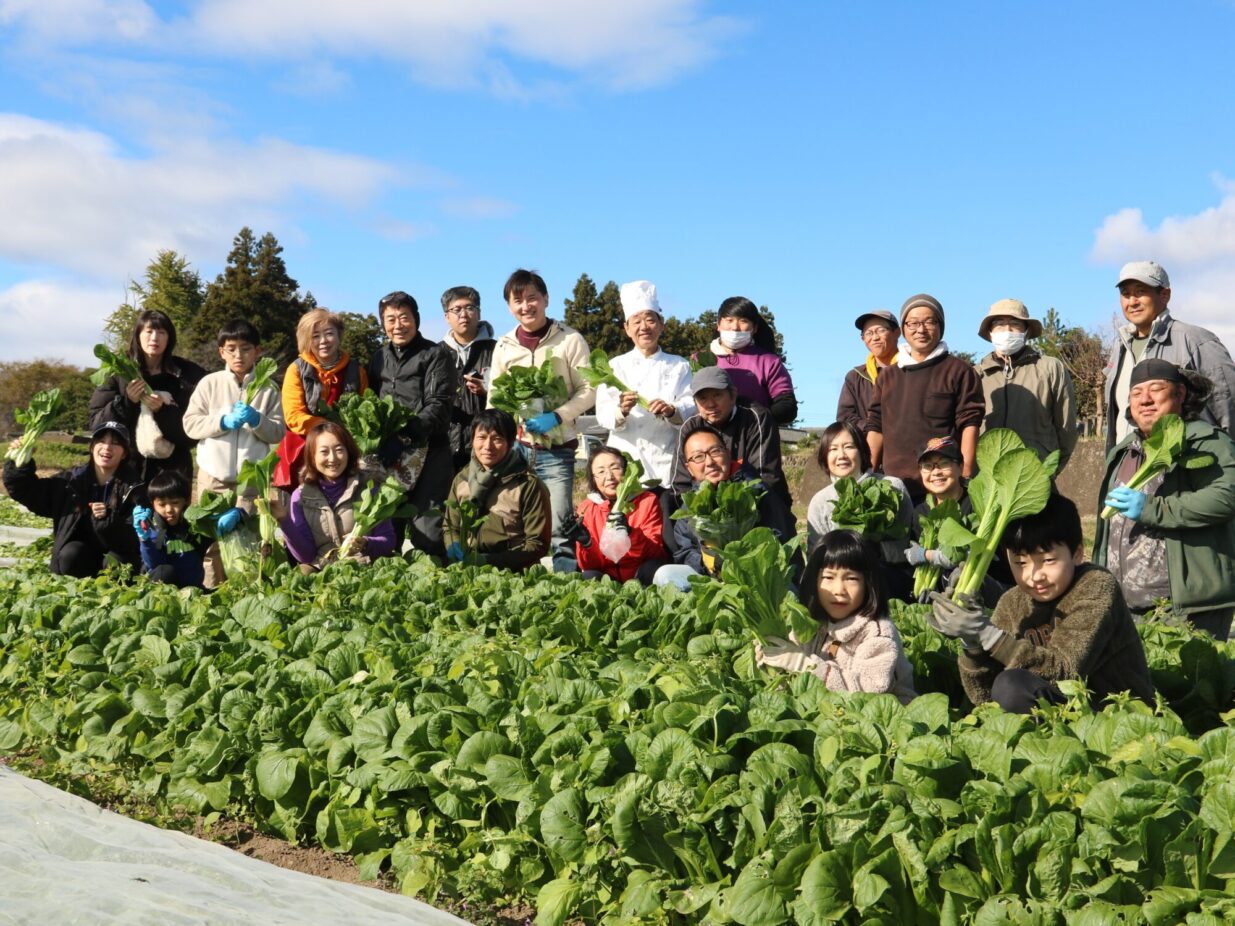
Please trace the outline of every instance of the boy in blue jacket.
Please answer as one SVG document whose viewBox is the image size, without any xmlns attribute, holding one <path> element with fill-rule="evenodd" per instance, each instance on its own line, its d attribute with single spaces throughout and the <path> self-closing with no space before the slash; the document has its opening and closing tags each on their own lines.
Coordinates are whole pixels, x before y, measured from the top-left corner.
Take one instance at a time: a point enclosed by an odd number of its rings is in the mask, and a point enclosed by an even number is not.
<svg viewBox="0 0 1235 926">
<path fill-rule="evenodd" d="M 182 587 L 203 587 L 204 575 L 203 556 L 211 538 L 194 535 L 184 516 L 189 500 L 190 489 L 187 481 L 177 470 L 166 470 L 153 477 L 146 488 L 151 507 L 136 507 L 133 513 L 133 525 L 138 537 L 143 568 L 152 580 Z"/>
</svg>

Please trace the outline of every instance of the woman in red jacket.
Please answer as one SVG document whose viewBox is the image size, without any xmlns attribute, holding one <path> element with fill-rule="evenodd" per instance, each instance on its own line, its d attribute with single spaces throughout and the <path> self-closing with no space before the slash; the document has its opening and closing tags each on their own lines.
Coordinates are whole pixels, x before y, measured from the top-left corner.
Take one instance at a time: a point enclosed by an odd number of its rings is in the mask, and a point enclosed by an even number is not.
<svg viewBox="0 0 1235 926">
<path fill-rule="evenodd" d="M 588 464 L 589 494 L 577 510 L 589 536 L 589 544 L 575 544 L 578 567 L 586 578 L 609 577 L 619 582 L 635 579 L 648 586 L 657 568 L 670 560 L 663 543 L 664 522 L 659 500 L 654 492 L 645 489 L 629 501 L 633 507 L 627 515 L 610 511 L 627 466 L 627 459 L 619 450 L 602 445 L 591 454 Z"/>
</svg>

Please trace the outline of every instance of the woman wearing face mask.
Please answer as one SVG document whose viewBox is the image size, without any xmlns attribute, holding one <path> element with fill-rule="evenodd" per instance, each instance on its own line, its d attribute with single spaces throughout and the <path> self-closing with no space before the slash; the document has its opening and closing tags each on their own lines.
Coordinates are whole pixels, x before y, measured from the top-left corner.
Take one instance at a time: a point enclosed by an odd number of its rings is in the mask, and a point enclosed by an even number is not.
<svg viewBox="0 0 1235 926">
<path fill-rule="evenodd" d="M 1017 432 L 1026 444 L 1043 458 L 1055 450 L 1059 450 L 1061 471 L 1075 447 L 1078 436 L 1073 383 L 1067 369 L 1059 359 L 1045 356 L 1026 342 L 1041 336 L 1042 324 L 1031 316 L 1023 303 L 1013 298 L 994 303 L 980 325 L 978 335 L 991 342 L 995 349 L 978 363 L 978 369 L 985 398 L 985 416 L 982 429 L 1008 428 Z"/>
<path fill-rule="evenodd" d="M 718 311 L 717 338 L 712 341 L 709 348 L 717 360 L 717 366 L 727 372 L 740 398 L 767 408 L 777 425 L 789 425 L 796 419 L 798 407 L 792 381 L 784 363 L 776 353 L 773 331 L 764 321 L 752 301 L 744 297 L 731 297 L 723 301 Z"/>
</svg>

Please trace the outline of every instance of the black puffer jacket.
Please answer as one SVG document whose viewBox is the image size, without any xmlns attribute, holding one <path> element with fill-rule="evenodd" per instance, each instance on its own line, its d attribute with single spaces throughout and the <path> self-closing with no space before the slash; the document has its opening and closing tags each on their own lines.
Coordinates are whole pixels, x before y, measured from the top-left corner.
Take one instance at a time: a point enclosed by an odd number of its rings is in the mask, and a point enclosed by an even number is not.
<svg viewBox="0 0 1235 926">
<path fill-rule="evenodd" d="M 391 395 L 418 415 L 405 432 L 406 436 L 433 446 L 445 446 L 457 379 L 454 359 L 442 345 L 418 334 L 411 343 L 400 349 L 387 341 L 369 361 L 369 386 L 382 398 Z"/>
<path fill-rule="evenodd" d="M 173 453 L 166 459 L 143 458 L 134 450 L 132 460 L 140 480 L 145 483 L 156 474 L 168 469 L 179 471 L 192 483 L 193 470 L 191 453 L 196 444 L 183 430 L 182 415 L 198 382 L 207 374 L 205 370 L 193 362 L 177 357 L 172 357 L 165 361 L 163 372 L 145 377 L 152 390 L 168 392 L 174 400 L 153 416 L 164 437 L 175 445 Z M 141 405 L 130 400 L 125 393 L 126 384 L 118 377 L 112 377 L 102 386 L 95 389 L 89 405 L 91 431 L 110 420 L 124 424 L 135 438 Z"/>
<path fill-rule="evenodd" d="M 4 464 L 3 479 L 5 489 L 11 497 L 35 514 L 53 520 L 53 549 L 51 563 L 52 573 L 59 573 L 58 565 L 60 550 L 71 541 L 81 541 L 102 553 L 111 553 L 136 568 L 140 566 L 139 544 L 131 520 L 134 506 L 145 503 L 144 486 L 135 481 L 132 470 L 125 463 L 106 486 L 100 486 L 95 478 L 92 465 L 88 464 L 48 477 L 38 477 L 33 460 L 18 468 L 10 460 Z M 93 501 L 104 501 L 108 510 L 102 519 L 94 519 L 88 505 Z"/>
</svg>

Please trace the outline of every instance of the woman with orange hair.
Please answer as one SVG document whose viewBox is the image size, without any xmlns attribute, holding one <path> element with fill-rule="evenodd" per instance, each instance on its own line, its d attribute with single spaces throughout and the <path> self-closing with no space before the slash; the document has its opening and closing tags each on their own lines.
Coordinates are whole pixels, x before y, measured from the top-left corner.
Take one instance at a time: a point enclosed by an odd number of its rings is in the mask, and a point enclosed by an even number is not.
<svg viewBox="0 0 1235 926">
<path fill-rule="evenodd" d="M 365 368 L 342 348 L 343 320 L 339 315 L 324 308 L 317 308 L 303 314 L 297 325 L 298 358 L 287 368 L 282 391 L 282 403 L 287 432 L 279 448 L 280 459 L 275 474 L 275 485 L 291 488 L 298 486 L 306 433 L 325 419 L 316 413 L 321 402 L 332 408 L 342 394 L 363 393 L 369 388 Z"/>
</svg>

